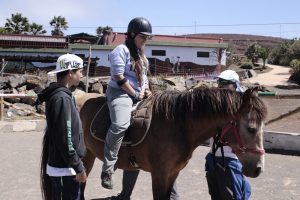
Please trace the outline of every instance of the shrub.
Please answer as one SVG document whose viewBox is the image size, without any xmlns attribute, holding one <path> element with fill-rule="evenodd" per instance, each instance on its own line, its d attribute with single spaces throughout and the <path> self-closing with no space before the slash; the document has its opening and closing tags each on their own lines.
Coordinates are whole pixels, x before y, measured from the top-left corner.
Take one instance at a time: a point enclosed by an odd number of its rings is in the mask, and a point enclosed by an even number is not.
<svg viewBox="0 0 300 200">
<path fill-rule="evenodd" d="M 290 65 L 292 69 L 292 74 L 290 78 L 290 80 L 300 85 L 300 60 L 296 59 L 295 59 L 291 61 L 290 64 Z"/>
<path fill-rule="evenodd" d="M 245 69 L 253 69 L 254 66 L 253 65 L 251 62 L 244 62 L 246 63 L 242 63 L 240 67 L 240 68 Z"/>
<path fill-rule="evenodd" d="M 300 60 L 296 59 L 293 59 L 290 63 L 291 69 L 292 67 L 293 73 L 295 73 L 300 72 Z"/>
<path fill-rule="evenodd" d="M 283 56 L 279 58 L 279 63 L 278 64 L 282 66 L 289 66 L 289 64 L 291 60 L 289 56 L 285 55 L 285 57 L 283 54 Z"/>
</svg>

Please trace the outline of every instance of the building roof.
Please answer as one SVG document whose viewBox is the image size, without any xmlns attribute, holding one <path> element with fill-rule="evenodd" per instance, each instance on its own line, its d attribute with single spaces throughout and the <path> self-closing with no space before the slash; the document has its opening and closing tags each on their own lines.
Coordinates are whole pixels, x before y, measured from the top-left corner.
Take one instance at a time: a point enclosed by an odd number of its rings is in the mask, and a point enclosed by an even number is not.
<svg viewBox="0 0 300 200">
<path fill-rule="evenodd" d="M 39 42 L 49 42 L 62 43 L 66 43 L 66 41 L 65 37 L 53 36 L 38 35 L 34 35 L 16 34 L 0 34 L 0 40 L 17 41 L 22 41 Z"/>
<path fill-rule="evenodd" d="M 0 52 L 18 52 L 35 53 L 56 53 L 60 54 L 65 53 L 69 53 L 69 49 L 65 48 L 64 49 L 60 48 L 1 48 L 0 46 Z"/>
<path fill-rule="evenodd" d="M 67 37 L 70 43 L 89 43 L 94 44 L 98 41 L 98 37 L 93 35 L 91 35 L 83 32 L 81 33 L 80 33 L 69 35 Z"/>
<path fill-rule="evenodd" d="M 177 45 L 183 43 L 192 44 L 196 45 L 194 44 L 225 44 L 221 38 L 205 38 L 189 36 L 181 36 L 163 35 L 154 35 L 152 39 L 153 40 L 148 41 L 148 43 L 152 45 L 161 44 L 161 45 L 166 44 L 172 44 Z M 124 43 L 126 36 L 124 33 L 114 33 L 110 36 L 109 37 L 109 45 L 116 46 L 119 44 Z M 226 45 L 225 45 L 226 47 L 228 46 Z"/>
</svg>

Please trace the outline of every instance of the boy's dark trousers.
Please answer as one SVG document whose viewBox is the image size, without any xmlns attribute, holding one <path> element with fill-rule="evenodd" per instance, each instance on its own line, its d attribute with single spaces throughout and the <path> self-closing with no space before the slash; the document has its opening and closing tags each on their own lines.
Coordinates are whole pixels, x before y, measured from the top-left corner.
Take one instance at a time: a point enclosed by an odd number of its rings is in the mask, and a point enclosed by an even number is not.
<svg viewBox="0 0 300 200">
<path fill-rule="evenodd" d="M 80 200 L 80 183 L 75 180 L 75 176 L 64 176 L 60 177 L 50 177 L 52 186 L 52 200 Z"/>
</svg>

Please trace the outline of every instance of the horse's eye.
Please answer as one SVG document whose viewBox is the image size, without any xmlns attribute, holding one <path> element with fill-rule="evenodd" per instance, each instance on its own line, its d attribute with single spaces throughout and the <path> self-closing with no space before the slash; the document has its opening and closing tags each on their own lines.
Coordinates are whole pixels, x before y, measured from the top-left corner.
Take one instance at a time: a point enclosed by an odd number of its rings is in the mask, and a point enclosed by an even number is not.
<svg viewBox="0 0 300 200">
<path fill-rule="evenodd" d="M 257 132 L 257 128 L 253 126 L 250 126 L 247 128 L 248 132 L 255 134 Z"/>
</svg>

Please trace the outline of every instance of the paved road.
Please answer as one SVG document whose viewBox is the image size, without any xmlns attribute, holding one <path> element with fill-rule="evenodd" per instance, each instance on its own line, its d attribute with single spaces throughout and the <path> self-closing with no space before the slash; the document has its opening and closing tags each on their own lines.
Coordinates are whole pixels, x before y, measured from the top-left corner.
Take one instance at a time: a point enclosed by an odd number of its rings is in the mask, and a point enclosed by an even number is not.
<svg viewBox="0 0 300 200">
<path fill-rule="evenodd" d="M 0 155 L 1 161 L 0 170 L 1 174 L 0 189 L 0 200 L 40 200 L 41 198 L 39 187 L 39 166 L 42 132 L 30 132 L 4 133 L 0 132 L 0 144 L 1 148 Z M 296 156 L 281 155 L 275 154 L 266 154 L 266 161 L 265 172 L 259 177 L 255 179 L 250 179 L 252 186 L 253 194 L 251 199 L 256 200 L 293 200 L 300 199 L 300 193 L 299 189 L 300 183 L 300 157 Z M 204 200 L 209 199 L 207 192 L 207 188 L 204 176 L 204 157 L 209 148 L 201 146 L 195 152 L 193 158 L 185 169 L 181 173 L 178 180 L 179 191 L 183 200 L 199 199 Z M 121 183 L 121 170 L 117 171 L 114 177 L 115 183 L 115 190 L 106 190 L 101 188 L 99 178 L 101 161 L 97 161 L 87 183 L 86 199 L 103 200 L 107 197 L 116 194 L 120 191 Z M 151 181 L 148 173 L 141 173 L 134 191 L 132 199 L 137 200 L 148 200 L 152 199 L 151 194 Z"/>
</svg>

